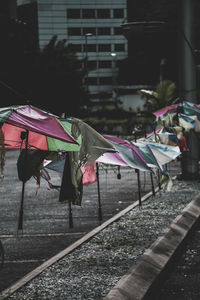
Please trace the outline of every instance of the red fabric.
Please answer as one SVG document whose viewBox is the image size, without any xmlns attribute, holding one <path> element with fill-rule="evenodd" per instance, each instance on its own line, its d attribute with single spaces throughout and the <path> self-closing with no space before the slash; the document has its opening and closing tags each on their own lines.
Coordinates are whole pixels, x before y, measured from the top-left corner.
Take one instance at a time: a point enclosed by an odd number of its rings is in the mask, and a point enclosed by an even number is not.
<svg viewBox="0 0 200 300">
<path fill-rule="evenodd" d="M 24 149 L 25 147 L 25 139 L 22 144 L 21 136 L 21 132 L 25 132 L 25 130 L 19 127 L 4 123 L 2 127 L 2 130 L 4 134 L 5 148 L 10 149 L 20 149 L 20 148 Z M 30 131 L 29 132 L 28 140 L 29 148 L 29 149 L 33 149 L 48 150 L 46 136 Z"/>
<path fill-rule="evenodd" d="M 181 152 L 188 151 L 188 149 L 186 139 L 184 135 L 182 138 L 178 139 L 178 144 L 177 144 L 179 147 Z"/>
<path fill-rule="evenodd" d="M 97 179 L 96 173 L 94 168 L 95 164 L 95 163 L 92 164 L 86 167 L 84 165 L 81 169 L 83 173 L 83 176 L 82 181 L 83 185 L 89 185 L 94 183 L 98 180 Z"/>
</svg>

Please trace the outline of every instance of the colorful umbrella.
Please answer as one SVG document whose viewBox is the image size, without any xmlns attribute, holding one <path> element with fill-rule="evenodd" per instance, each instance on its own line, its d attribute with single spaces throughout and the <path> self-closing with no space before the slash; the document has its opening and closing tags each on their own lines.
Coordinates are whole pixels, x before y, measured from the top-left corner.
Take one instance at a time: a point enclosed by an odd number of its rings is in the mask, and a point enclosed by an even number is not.
<svg viewBox="0 0 200 300">
<path fill-rule="evenodd" d="M 156 158 L 148 144 L 142 142 L 142 141 L 138 141 L 135 143 L 134 144 L 142 154 L 145 159 L 146 162 L 148 166 L 152 168 L 156 168 L 160 170 L 162 173 L 166 173 L 165 169 L 162 166 Z"/>
<path fill-rule="evenodd" d="M 99 157 L 96 161 L 98 163 L 102 163 L 107 164 L 120 166 L 129 167 L 129 164 L 124 160 L 120 154 L 121 153 L 115 152 L 117 153 L 111 153 L 107 152 L 105 153 Z"/>
<path fill-rule="evenodd" d="M 183 102 L 171 105 L 163 108 L 153 113 L 156 117 L 163 117 L 170 113 L 171 114 L 175 114 L 178 112 L 179 112 L 177 108 L 180 107 L 180 112 L 188 116 L 195 115 L 197 115 L 199 120 L 200 120 L 200 105 L 198 104 L 185 101 L 183 101 Z"/>
<path fill-rule="evenodd" d="M 1 129 L 3 133 L 4 139 L 4 144 L 5 148 L 22 149 L 26 147 L 26 142 L 28 142 L 27 149 L 36 149 L 52 151 L 56 151 L 60 150 L 67 151 L 78 151 L 80 148 L 79 142 L 72 137 L 70 133 L 70 123 L 54 115 L 39 109 L 30 105 L 23 105 L 21 106 L 17 105 L 9 107 L 0 108 L 0 119 Z M 28 131 L 28 141 L 26 141 L 26 134 Z"/>
<path fill-rule="evenodd" d="M 8 149 L 13 148 L 25 149 L 24 161 L 23 163 L 24 169 L 24 174 L 28 173 L 27 166 L 28 161 L 27 158 L 27 149 L 37 149 L 51 151 L 57 151 L 61 150 L 68 151 L 78 151 L 80 147 L 79 143 L 71 136 L 69 128 L 71 125 L 66 121 L 52 114 L 37 108 L 30 105 L 15 105 L 15 106 L 0 108 L 0 112 L 1 146 Z M 18 229 L 22 229 L 23 223 L 23 208 L 25 184 L 27 175 L 22 178 L 22 193 L 20 211 L 19 216 Z M 75 145 L 73 146 L 67 147 L 70 145 Z"/>
<path fill-rule="evenodd" d="M 163 116 L 170 112 L 173 113 L 171 112 L 176 113 L 177 111 L 177 107 L 181 105 L 181 103 L 176 103 L 178 104 L 173 104 L 169 106 L 163 108 L 155 112 L 153 112 L 154 115 L 158 117 Z"/>
<path fill-rule="evenodd" d="M 110 141 L 115 147 L 123 161 L 128 164 L 128 166 L 133 168 L 138 169 L 142 171 L 146 171 L 151 172 L 151 170 L 149 166 L 147 165 L 145 160 L 138 148 L 130 142 L 121 138 L 110 136 L 105 136 L 104 134 L 104 137 Z M 102 158 L 98 158 L 98 161 L 102 160 L 100 159 Z"/>
<path fill-rule="evenodd" d="M 175 159 L 179 156 L 181 155 L 180 148 L 177 146 L 166 145 L 157 143 L 152 143 L 144 142 L 142 143 L 146 143 L 153 153 L 157 160 L 161 165 L 164 165 Z"/>
</svg>

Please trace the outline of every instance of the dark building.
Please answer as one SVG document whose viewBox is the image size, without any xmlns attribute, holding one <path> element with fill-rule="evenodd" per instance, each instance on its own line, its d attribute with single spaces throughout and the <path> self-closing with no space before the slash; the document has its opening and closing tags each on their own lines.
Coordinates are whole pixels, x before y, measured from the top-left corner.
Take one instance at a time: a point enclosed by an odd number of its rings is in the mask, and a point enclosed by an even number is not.
<svg viewBox="0 0 200 300">
<path fill-rule="evenodd" d="M 37 15 L 36 2 L 30 5 L 17 8 L 16 0 L 0 0 L 0 36 L 1 40 L 0 55 L 0 82 L 1 106 L 4 106 L 14 104 L 19 104 L 25 101 L 27 97 L 25 87 L 26 83 L 24 80 L 25 70 L 27 66 L 27 62 L 34 51 L 37 51 L 38 47 L 37 20 Z"/>
</svg>

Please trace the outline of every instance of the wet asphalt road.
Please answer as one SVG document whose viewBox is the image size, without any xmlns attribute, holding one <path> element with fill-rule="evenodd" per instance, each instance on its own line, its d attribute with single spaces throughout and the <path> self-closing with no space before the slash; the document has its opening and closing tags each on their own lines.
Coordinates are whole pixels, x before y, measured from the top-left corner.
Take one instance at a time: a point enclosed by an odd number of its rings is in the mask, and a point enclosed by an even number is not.
<svg viewBox="0 0 200 300">
<path fill-rule="evenodd" d="M 95 183 L 88 186 L 84 186 L 82 203 L 81 207 L 72 205 L 73 225 L 72 229 L 69 225 L 69 208 L 67 203 L 63 204 L 59 203 L 59 192 L 55 190 L 49 190 L 46 181 L 42 179 L 40 188 L 37 195 L 35 194 L 36 190 L 36 181 L 32 178 L 25 184 L 24 207 L 24 215 L 23 232 L 17 232 L 17 228 L 22 189 L 22 184 L 18 178 L 16 163 L 19 154 L 19 150 L 11 150 L 6 152 L 5 178 L 0 183 L 0 238 L 3 244 L 5 251 L 5 261 L 3 269 L 0 270 L 0 292 L 7 288 L 36 267 L 48 259 L 73 243 L 85 234 L 100 224 L 98 217 L 98 197 L 97 184 Z M 134 169 L 126 168 L 121 168 L 121 179 L 117 179 L 117 168 L 113 167 L 106 170 L 100 167 L 100 190 L 103 222 L 138 199 L 138 189 L 137 176 Z M 142 196 L 151 190 L 150 174 L 140 172 Z M 55 172 L 51 171 L 52 183 L 56 184 L 60 184 L 60 178 Z M 177 167 L 172 165 L 167 169 L 172 176 L 177 174 Z M 154 185 L 157 186 L 157 182 L 154 177 Z"/>
</svg>

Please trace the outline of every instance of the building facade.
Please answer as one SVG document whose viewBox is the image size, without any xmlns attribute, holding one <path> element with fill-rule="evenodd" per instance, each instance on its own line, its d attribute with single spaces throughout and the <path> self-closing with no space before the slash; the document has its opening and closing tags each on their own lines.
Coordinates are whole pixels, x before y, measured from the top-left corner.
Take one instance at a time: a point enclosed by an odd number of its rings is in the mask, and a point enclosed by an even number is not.
<svg viewBox="0 0 200 300">
<path fill-rule="evenodd" d="M 38 34 L 40 49 L 49 42 L 53 35 L 57 35 L 59 40 L 66 39 L 73 47 L 77 54 L 78 58 L 83 59 L 83 63 L 87 67 L 88 71 L 86 76 L 85 83 L 89 91 L 93 95 L 106 92 L 111 93 L 116 83 L 118 69 L 117 62 L 127 57 L 128 49 L 127 40 L 122 33 L 121 24 L 127 19 L 127 0 L 61 0 L 57 1 L 47 0 L 18 0 L 18 5 L 22 5 L 33 2 L 37 2 L 38 12 Z"/>
</svg>

